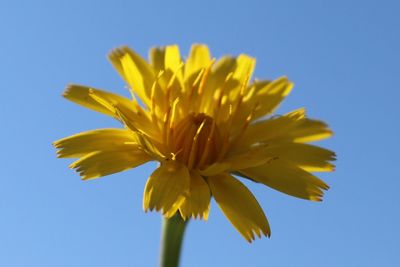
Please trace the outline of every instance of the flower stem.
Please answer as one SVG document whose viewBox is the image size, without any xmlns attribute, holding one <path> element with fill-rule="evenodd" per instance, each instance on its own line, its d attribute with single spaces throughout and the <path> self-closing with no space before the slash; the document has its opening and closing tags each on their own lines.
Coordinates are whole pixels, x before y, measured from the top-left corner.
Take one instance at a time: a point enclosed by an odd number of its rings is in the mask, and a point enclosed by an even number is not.
<svg viewBox="0 0 400 267">
<path fill-rule="evenodd" d="M 162 229 L 161 252 L 160 267 L 178 267 L 182 242 L 185 230 L 188 220 L 184 221 L 178 212 L 177 214 L 170 218 L 163 218 Z"/>
</svg>

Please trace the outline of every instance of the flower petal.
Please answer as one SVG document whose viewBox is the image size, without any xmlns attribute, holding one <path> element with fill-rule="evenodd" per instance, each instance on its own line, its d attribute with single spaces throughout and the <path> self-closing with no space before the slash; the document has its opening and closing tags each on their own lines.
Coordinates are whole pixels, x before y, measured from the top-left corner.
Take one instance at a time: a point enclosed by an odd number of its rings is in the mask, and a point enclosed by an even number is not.
<svg viewBox="0 0 400 267">
<path fill-rule="evenodd" d="M 245 54 L 240 54 L 236 59 L 236 68 L 233 74 L 233 78 L 238 80 L 239 81 L 243 82 L 250 79 L 254 71 L 255 66 L 256 62 L 256 59 Z"/>
<path fill-rule="evenodd" d="M 322 140 L 331 137 L 333 133 L 325 122 L 317 120 L 307 119 L 302 119 L 300 123 L 285 135 L 281 136 L 278 140 L 284 141 L 283 140 L 303 143 L 304 142 L 312 142 Z"/>
<path fill-rule="evenodd" d="M 259 143 L 269 144 L 273 142 L 306 142 L 317 141 L 331 136 L 332 132 L 325 123 L 321 121 L 313 120 L 306 118 L 304 109 L 298 109 L 282 116 L 258 122 L 251 124 L 241 137 L 240 139 L 233 143 L 230 149 L 231 152 L 246 150 L 251 146 L 255 144 L 261 144 Z"/>
<path fill-rule="evenodd" d="M 274 111 L 279 105 L 284 98 L 290 93 L 293 86 L 293 83 L 289 81 L 286 77 L 281 77 L 269 83 L 268 83 L 257 91 L 253 96 L 255 101 L 259 103 L 258 108 L 256 108 L 253 118 L 253 120 L 257 119 L 270 113 Z"/>
<path fill-rule="evenodd" d="M 228 158 L 223 161 L 224 162 L 230 165 L 230 169 L 233 170 L 238 170 L 245 169 L 262 165 L 276 158 L 272 153 L 269 154 L 265 152 L 265 148 L 263 147 L 255 147 L 257 148 L 252 148 L 243 153 L 238 154 L 227 157 Z"/>
<path fill-rule="evenodd" d="M 322 201 L 323 191 L 329 189 L 329 186 L 321 180 L 313 175 L 290 162 L 282 159 L 278 159 L 262 166 L 241 170 L 238 172 L 243 176 L 257 182 L 260 182 L 270 187 L 287 194 L 293 196 L 314 201 Z"/>
<path fill-rule="evenodd" d="M 143 209 L 146 211 L 155 209 L 157 211 L 161 211 L 165 216 L 170 217 L 174 215 L 181 205 L 190 188 L 190 175 L 188 169 L 183 165 L 173 161 L 161 163 L 161 166 L 156 169 L 149 178 L 145 186 L 143 202 Z"/>
<path fill-rule="evenodd" d="M 190 174 L 191 177 L 190 182 L 190 187 L 188 195 L 185 198 L 179 210 L 180 210 L 181 216 L 185 219 L 190 217 L 197 218 L 197 217 L 206 219 L 207 221 L 210 207 L 210 201 L 211 195 L 210 190 L 208 185 L 202 176 L 196 171 L 192 171 Z"/>
<path fill-rule="evenodd" d="M 157 77 L 154 88 L 160 87 L 158 91 L 160 92 L 154 92 L 153 97 L 161 99 L 162 102 L 156 101 L 157 105 L 165 106 L 165 104 L 170 105 L 170 99 L 174 100 L 182 97 L 182 94 L 185 90 L 185 86 L 183 86 L 183 72 L 184 62 L 183 64 L 180 54 L 178 45 L 171 45 L 169 46 L 152 48 L 150 52 L 150 61 L 155 73 L 157 74 Z M 164 101 L 167 101 L 167 103 L 163 104 Z"/>
<path fill-rule="evenodd" d="M 262 165 L 274 159 L 276 157 L 265 152 L 265 148 L 253 148 L 241 153 L 231 155 L 219 162 L 214 163 L 208 166 L 204 170 L 199 170 L 200 174 L 207 177 L 216 175 L 224 172 L 233 170 L 237 171 L 238 170 L 245 169 L 257 166 Z"/>
<path fill-rule="evenodd" d="M 79 85 L 72 84 L 68 86 L 63 94 L 64 97 L 71 101 L 88 108 L 105 114 L 110 116 L 117 117 L 115 110 L 111 105 L 106 105 L 103 103 L 101 103 L 92 98 L 93 93 L 100 96 L 104 99 L 107 99 L 108 102 L 119 103 L 121 105 L 128 106 L 134 108 L 133 102 L 127 98 L 111 93 L 101 90 L 90 87 Z"/>
<path fill-rule="evenodd" d="M 250 242 L 255 239 L 254 233 L 261 237 L 261 235 L 270 236 L 270 228 L 266 217 L 262 209 L 253 195 L 240 181 L 227 174 L 221 174 L 207 179 L 212 193 L 219 206 L 225 215 L 239 232 L 244 236 L 246 240 Z"/>
<path fill-rule="evenodd" d="M 171 98 L 174 99 L 181 96 L 182 92 L 186 89 L 183 85 L 183 68 L 184 64 L 181 58 L 179 49 L 180 48 L 176 45 L 165 46 L 165 58 L 164 60 L 166 73 L 164 78 L 168 79 L 167 88 L 175 88 L 171 90 Z"/>
<path fill-rule="evenodd" d="M 329 162 L 335 160 L 335 153 L 329 150 L 320 147 L 307 144 L 297 143 L 277 143 L 277 144 L 265 147 L 265 154 L 267 154 L 290 161 L 299 167 L 305 170 L 310 172 L 314 172 L 333 171 L 335 166 Z"/>
<path fill-rule="evenodd" d="M 236 59 L 236 67 L 232 74 L 232 78 L 233 82 L 231 82 L 231 89 L 229 86 L 225 86 L 225 92 L 227 96 L 226 111 L 227 112 L 231 104 L 237 102 L 237 100 L 242 88 L 246 88 L 248 83 L 249 82 L 254 71 L 255 66 L 256 62 L 256 59 L 244 54 L 240 54 Z"/>
<path fill-rule="evenodd" d="M 151 67 L 155 70 L 155 74 L 157 74 L 161 71 L 164 70 L 165 50 L 165 48 L 163 47 L 154 47 L 150 49 L 149 54 L 149 59 Z"/>
<path fill-rule="evenodd" d="M 141 150 L 137 149 L 127 149 L 129 150 L 105 151 L 99 151 L 88 154 L 71 164 L 69 167 L 76 170 L 81 176 L 83 180 L 93 179 L 115 173 L 124 171 L 129 169 L 134 168 L 147 162 L 152 159 L 149 155 Z"/>
<path fill-rule="evenodd" d="M 252 145 L 257 144 L 271 140 L 278 136 L 286 134 L 287 132 L 297 124 L 299 120 L 305 116 L 305 109 L 300 109 L 295 111 L 276 118 L 265 120 L 249 125 L 243 135 L 238 139 L 233 142 L 230 148 L 230 153 L 234 153 L 238 151 L 247 151 Z"/>
<path fill-rule="evenodd" d="M 182 60 L 180 54 L 179 47 L 176 45 L 165 46 L 165 52 L 164 67 L 166 70 L 170 70 L 174 73 L 175 72 L 179 69 L 181 68 Z"/>
<path fill-rule="evenodd" d="M 207 75 L 203 75 L 203 77 L 207 77 L 206 81 L 202 87 L 201 92 L 201 96 L 199 99 L 199 111 L 208 114 L 213 114 L 214 107 L 215 103 L 215 95 L 219 93 L 222 97 L 222 91 L 223 87 L 235 88 L 238 84 L 238 82 L 231 79 L 227 79 L 227 75 L 231 77 L 236 67 L 236 59 L 232 57 L 228 56 L 224 56 L 214 63 L 214 61 L 211 61 L 209 66 L 210 70 Z M 225 94 L 228 90 L 225 90 Z"/>
<path fill-rule="evenodd" d="M 203 170 L 199 170 L 200 174 L 204 176 L 211 176 L 219 174 L 228 170 L 232 167 L 231 166 L 229 163 L 225 162 L 216 162 L 218 163 L 214 163 L 208 166 Z"/>
<path fill-rule="evenodd" d="M 185 65 L 185 71 L 184 75 L 186 80 L 190 79 L 193 80 L 197 77 L 197 73 L 202 69 L 207 68 L 211 61 L 211 56 L 208 47 L 205 45 L 199 44 L 195 44 L 193 45 L 192 45 L 190 53 Z M 191 76 L 194 75 L 193 77 Z"/>
<path fill-rule="evenodd" d="M 148 112 L 144 111 L 137 103 L 133 101 L 128 104 L 124 102 L 119 102 L 112 98 L 108 97 L 104 94 L 100 94 L 96 91 L 91 91 L 90 94 L 93 100 L 106 107 L 109 107 L 110 110 L 113 109 L 115 113 L 115 117 L 125 124 L 129 129 L 142 133 L 151 138 L 155 141 L 158 141 L 160 137 L 160 133 L 158 127 L 150 120 Z"/>
<path fill-rule="evenodd" d="M 215 84 L 222 85 L 226 79 L 229 73 L 233 73 L 237 67 L 237 63 L 236 58 L 228 56 L 223 56 L 213 65 L 210 79 L 215 80 Z"/>
<path fill-rule="evenodd" d="M 148 106 L 150 102 L 151 88 L 155 79 L 155 75 L 153 71 L 147 62 L 139 55 L 129 48 L 125 46 L 123 46 L 112 51 L 109 55 L 109 59 L 113 65 L 125 81 L 130 85 L 132 89 L 141 99 Z"/>
<path fill-rule="evenodd" d="M 137 147 L 135 133 L 125 129 L 98 129 L 84 132 L 67 137 L 54 142 L 54 146 L 58 149 L 57 153 L 59 158 L 74 158 L 81 157 L 89 153 L 100 151 L 111 151 L 129 148 L 136 149 Z"/>
</svg>

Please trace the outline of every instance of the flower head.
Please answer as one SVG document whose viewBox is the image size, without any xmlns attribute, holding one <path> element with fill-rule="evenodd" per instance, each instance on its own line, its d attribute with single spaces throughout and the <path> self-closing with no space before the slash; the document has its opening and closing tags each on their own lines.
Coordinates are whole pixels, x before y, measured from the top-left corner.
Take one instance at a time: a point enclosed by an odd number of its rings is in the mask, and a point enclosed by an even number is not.
<svg viewBox="0 0 400 267">
<path fill-rule="evenodd" d="M 293 196 L 319 202 L 329 186 L 309 172 L 318 171 L 332 171 L 334 167 L 330 162 L 335 158 L 334 152 L 306 143 L 330 137 L 332 133 L 324 122 L 307 118 L 302 108 L 280 116 L 270 116 L 280 103 L 290 92 L 293 84 L 284 76 L 275 80 L 251 80 L 256 59 L 243 54 L 236 57 L 223 57 L 218 60 L 212 59 L 206 45 L 193 45 L 186 61 L 182 60 L 177 45 L 151 49 L 149 63 L 126 46 L 113 50 L 109 56 L 110 61 L 128 85 L 131 95 L 130 99 L 87 86 L 71 85 L 65 90 L 64 97 L 78 104 L 113 117 L 125 127 L 118 129 L 107 128 L 84 132 L 54 142 L 59 157 L 79 159 L 69 166 L 76 170 L 84 180 L 91 179 L 130 169 L 153 160 L 161 164 L 149 177 L 144 191 L 143 204 L 144 211 L 153 210 L 159 211 L 168 218 L 179 212 L 183 219 L 192 217 L 207 219 L 209 212 L 212 195 L 223 212 L 233 225 L 249 242 L 257 236 L 270 235 L 270 228 L 264 212 L 251 192 L 234 176 L 240 176 Z"/>
</svg>

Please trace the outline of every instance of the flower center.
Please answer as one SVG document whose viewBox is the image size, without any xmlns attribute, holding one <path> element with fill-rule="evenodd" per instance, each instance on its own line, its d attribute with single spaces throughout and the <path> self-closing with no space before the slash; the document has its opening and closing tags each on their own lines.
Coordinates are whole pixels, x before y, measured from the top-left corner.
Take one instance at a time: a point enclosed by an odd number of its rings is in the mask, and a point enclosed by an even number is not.
<svg viewBox="0 0 400 267">
<path fill-rule="evenodd" d="M 171 144 L 171 148 L 177 160 L 187 165 L 189 169 L 202 168 L 216 161 L 218 156 L 221 145 L 221 140 L 219 132 L 213 119 L 209 116 L 203 113 L 196 114 L 192 113 L 187 116 L 176 124 L 173 129 Z"/>
</svg>

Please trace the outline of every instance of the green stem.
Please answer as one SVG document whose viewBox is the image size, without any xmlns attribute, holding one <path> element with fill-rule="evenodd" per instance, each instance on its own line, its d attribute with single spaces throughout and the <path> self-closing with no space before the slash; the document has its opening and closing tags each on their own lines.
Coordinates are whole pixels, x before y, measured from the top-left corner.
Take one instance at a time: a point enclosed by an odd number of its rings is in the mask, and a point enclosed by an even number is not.
<svg viewBox="0 0 400 267">
<path fill-rule="evenodd" d="M 188 220 L 184 221 L 180 215 L 181 214 L 177 214 L 169 219 L 163 218 L 162 229 L 161 252 L 160 267 L 178 267 L 182 242 L 186 226 Z"/>
</svg>

